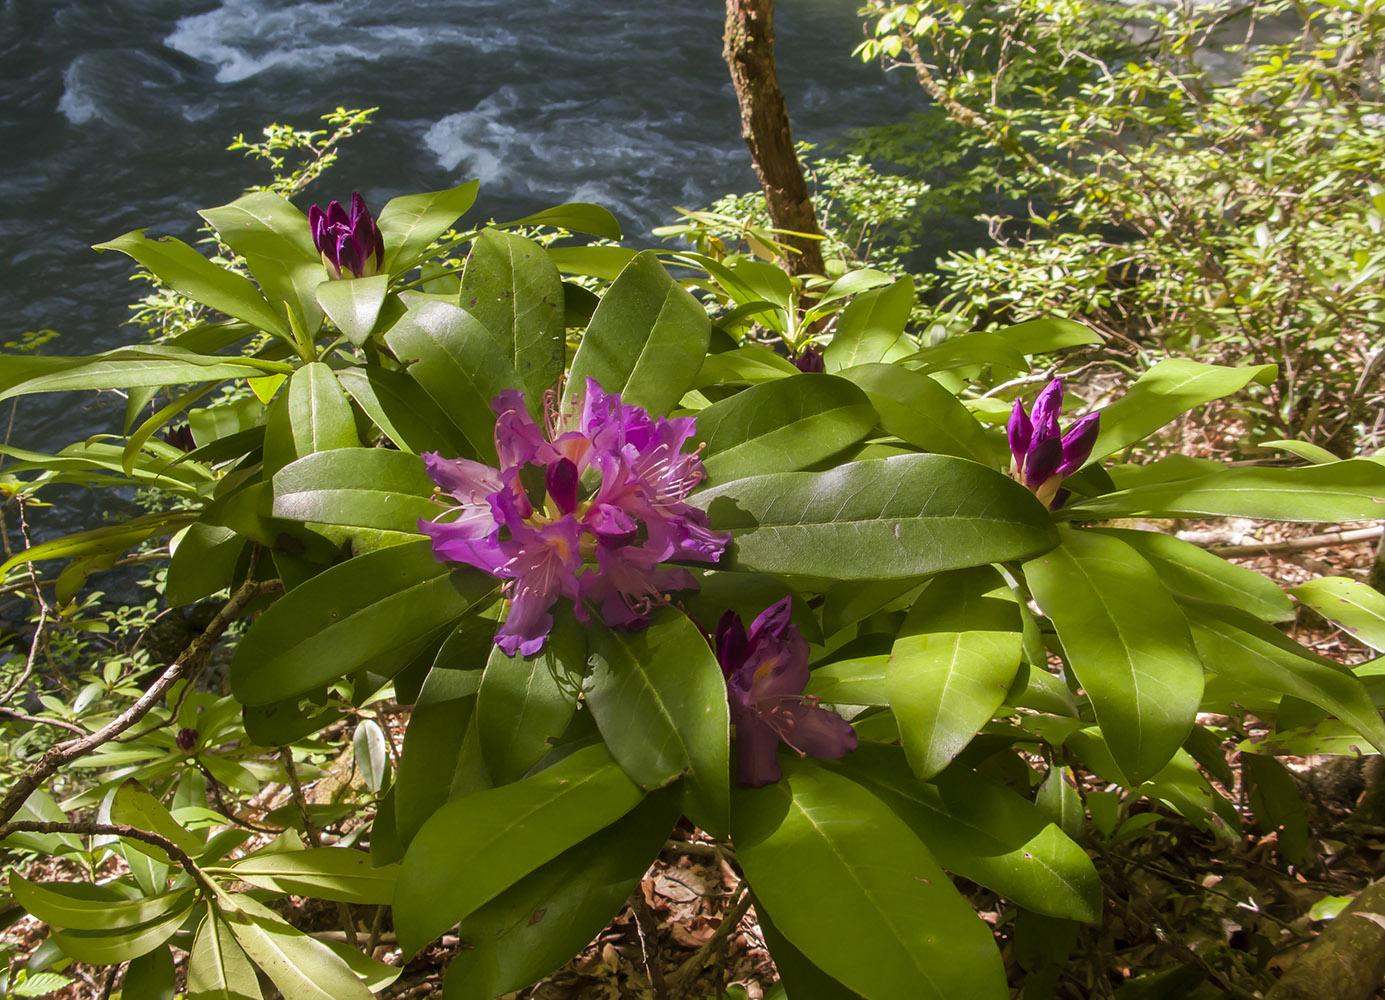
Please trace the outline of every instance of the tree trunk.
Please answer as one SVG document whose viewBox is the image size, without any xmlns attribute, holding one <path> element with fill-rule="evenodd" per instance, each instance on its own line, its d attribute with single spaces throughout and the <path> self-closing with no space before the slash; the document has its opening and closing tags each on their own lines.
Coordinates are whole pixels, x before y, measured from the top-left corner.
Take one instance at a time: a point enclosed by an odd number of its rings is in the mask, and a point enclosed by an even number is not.
<svg viewBox="0 0 1385 1000">
<path fill-rule="evenodd" d="M 723 55 L 729 67 L 740 108 L 742 131 L 767 202 L 772 227 L 815 235 L 821 234 L 794 145 L 786 105 L 778 81 L 773 48 L 773 0 L 727 0 Z M 824 269 L 819 240 L 780 236 L 779 240 L 801 252 L 789 255 L 785 267 L 790 274 L 822 274 Z"/>
<path fill-rule="evenodd" d="M 1385 917 L 1380 911 L 1385 907 L 1385 882 L 1377 882 L 1366 889 L 1315 939 L 1266 996 L 1267 1000 L 1367 1000 L 1375 994 L 1385 974 Z"/>
</svg>

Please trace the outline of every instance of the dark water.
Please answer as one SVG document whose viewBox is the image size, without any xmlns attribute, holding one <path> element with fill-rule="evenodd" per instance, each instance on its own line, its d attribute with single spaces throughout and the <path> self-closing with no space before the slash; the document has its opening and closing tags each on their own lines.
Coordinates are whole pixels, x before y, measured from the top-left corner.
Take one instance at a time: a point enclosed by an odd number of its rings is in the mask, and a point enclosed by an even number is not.
<svg viewBox="0 0 1385 1000">
<path fill-rule="evenodd" d="M 614 210 L 631 242 L 651 244 L 650 228 L 674 221 L 673 204 L 694 207 L 754 183 L 721 50 L 723 6 L 707 0 L 311 0 L 0 0 L 0 344 L 45 327 L 62 334 L 46 353 L 79 354 L 119 345 L 137 335 L 121 325 L 140 287 L 127 282 L 132 266 L 122 255 L 93 253 L 88 246 L 139 227 L 194 240 L 197 208 L 222 204 L 265 176 L 260 166 L 224 149 L 239 131 L 255 137 L 270 120 L 310 129 L 334 106 L 379 107 L 375 125 L 348 142 L 341 162 L 302 199 L 302 207 L 359 189 L 376 209 L 391 196 L 481 179 L 481 197 L 470 218 L 513 218 L 562 201 L 594 201 Z M 922 105 L 918 87 L 860 63 L 849 54 L 861 36 L 855 0 L 780 0 L 776 20 L 779 67 L 797 137 L 820 143 L 860 126 L 891 121 Z M 109 395 L 22 398 L 11 443 L 45 451 L 89 434 L 119 431 L 123 401 Z M 42 534 L 94 524 L 116 497 L 107 493 L 63 496 L 64 524 L 44 523 Z"/>
</svg>

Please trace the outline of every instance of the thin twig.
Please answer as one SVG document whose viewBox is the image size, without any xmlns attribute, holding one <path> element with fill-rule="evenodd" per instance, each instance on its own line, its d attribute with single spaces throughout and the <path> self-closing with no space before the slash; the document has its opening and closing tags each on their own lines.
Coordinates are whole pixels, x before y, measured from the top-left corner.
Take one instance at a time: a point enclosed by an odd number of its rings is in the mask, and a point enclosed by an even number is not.
<svg viewBox="0 0 1385 1000">
<path fill-rule="evenodd" d="M 124 824 L 88 822 L 72 822 L 26 821 L 0 823 L 0 841 L 12 833 L 71 834 L 87 836 L 114 836 L 139 841 L 157 847 L 163 851 L 203 887 L 216 891 L 217 887 L 208 875 L 200 869 L 192 858 L 174 843 L 157 834 Z"/>
<path fill-rule="evenodd" d="M 62 720 L 50 719 L 34 716 L 0 705 L 0 714 L 21 721 L 57 727 L 76 733 L 80 736 L 85 736 L 88 731 L 77 725 Z"/>
<path fill-rule="evenodd" d="M 1273 542 L 1215 546 L 1208 549 L 1211 553 L 1222 556 L 1245 557 L 1281 552 L 1300 551 L 1378 539 L 1385 535 L 1385 525 L 1376 527 L 1326 533 Z"/>
<path fill-rule="evenodd" d="M 708 940 L 702 944 L 694 954 L 686 960 L 670 975 L 669 979 L 676 991 L 675 996 L 681 996 L 712 953 L 736 928 L 749 910 L 751 903 L 751 896 L 743 886 L 737 900 Z"/>
<path fill-rule="evenodd" d="M 321 835 L 311 820 L 310 808 L 296 769 L 291 745 L 281 747 L 281 755 L 293 797 L 303 823 L 306 837 L 315 849 L 322 847 Z M 337 901 L 336 906 L 338 916 L 342 923 L 346 941 L 352 948 L 360 948 L 353 919 L 348 903 Z"/>
<path fill-rule="evenodd" d="M 637 888 L 631 898 L 630 906 L 634 916 L 642 953 L 644 964 L 650 985 L 651 994 L 654 1000 L 671 1000 L 659 961 L 657 942 L 657 919 L 644 897 L 642 888 Z"/>
</svg>

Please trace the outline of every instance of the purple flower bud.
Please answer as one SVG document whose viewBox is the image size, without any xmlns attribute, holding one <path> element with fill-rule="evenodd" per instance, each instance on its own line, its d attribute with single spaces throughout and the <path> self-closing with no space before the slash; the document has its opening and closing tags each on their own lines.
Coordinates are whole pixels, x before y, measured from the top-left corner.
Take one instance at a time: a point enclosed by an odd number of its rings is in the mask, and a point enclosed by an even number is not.
<svg viewBox="0 0 1385 1000">
<path fill-rule="evenodd" d="M 1052 379 L 1035 399 L 1031 418 L 1020 399 L 1016 400 L 1007 425 L 1007 436 L 1013 459 L 1010 475 L 1021 482 L 1053 510 L 1061 505 L 1059 485 L 1061 480 L 1081 467 L 1091 454 L 1098 433 L 1099 413 L 1089 414 L 1072 425 L 1066 435 L 1062 435 L 1059 421 L 1063 396 L 1062 379 Z"/>
<path fill-rule="evenodd" d="M 190 753 L 196 745 L 199 735 L 198 730 L 191 728 L 185 727 L 180 729 L 176 735 L 175 740 L 178 747 L 186 753 Z"/>
<path fill-rule="evenodd" d="M 545 479 L 547 494 L 561 514 L 571 514 L 576 510 L 579 475 L 576 465 L 565 457 L 545 469 Z"/>
<path fill-rule="evenodd" d="M 1028 452 L 1032 435 L 1033 426 L 1026 412 L 1022 399 L 1016 398 L 1007 426 L 1007 435 L 1010 449 L 1018 465 L 1022 465 L 1024 457 Z"/>
<path fill-rule="evenodd" d="M 1062 408 L 1063 390 L 1062 380 L 1055 378 L 1041 391 L 1035 401 L 1032 412 L 1034 432 L 1030 446 L 1032 447 L 1047 438 L 1056 438 L 1060 437 L 1059 416 Z"/>
<path fill-rule="evenodd" d="M 1032 490 L 1036 490 L 1054 475 L 1063 456 L 1061 440 L 1056 437 L 1050 437 L 1032 447 L 1026 457 L 1024 468 L 1024 484 Z"/>
<path fill-rule="evenodd" d="M 166 443 L 185 452 L 190 452 L 196 449 L 196 443 L 189 425 L 184 425 L 174 429 L 165 431 L 162 437 Z"/>
<path fill-rule="evenodd" d="M 384 248 L 382 233 L 358 192 L 352 193 L 350 214 L 336 201 L 331 201 L 325 213 L 317 204 L 311 207 L 308 214 L 312 238 L 331 277 L 347 279 L 377 275 L 383 266 Z"/>
<path fill-rule="evenodd" d="M 1064 477 L 1071 474 L 1083 465 L 1091 453 L 1099 433 L 1099 413 L 1092 413 L 1082 418 L 1074 424 L 1062 438 L 1062 460 L 1055 473 Z"/>
<path fill-rule="evenodd" d="M 825 373 L 825 363 L 822 355 L 816 345 L 809 343 L 793 362 L 800 372 L 818 374 Z"/>
</svg>

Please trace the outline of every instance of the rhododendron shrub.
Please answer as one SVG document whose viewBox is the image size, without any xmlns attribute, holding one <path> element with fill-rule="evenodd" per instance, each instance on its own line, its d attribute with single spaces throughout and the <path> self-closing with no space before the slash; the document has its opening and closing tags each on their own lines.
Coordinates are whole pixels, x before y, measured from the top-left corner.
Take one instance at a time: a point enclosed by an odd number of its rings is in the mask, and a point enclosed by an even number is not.
<svg viewBox="0 0 1385 1000">
<path fill-rule="evenodd" d="M 1234 837 L 1239 815 L 1199 766 L 1220 757 L 1202 711 L 1237 717 L 1248 704 L 1272 731 L 1259 757 L 1272 768 L 1277 747 L 1312 750 L 1306 718 L 1385 751 L 1385 727 L 1363 682 L 1297 646 L 1276 627 L 1295 614 L 1291 598 L 1262 576 L 1133 520 L 1199 516 L 1335 521 L 1379 516 L 1385 466 L 1370 460 L 1267 466 L 1138 457 L 1137 444 L 1191 408 L 1273 378 L 1273 367 L 1229 368 L 1165 359 L 1105 400 L 1012 369 L 1097 339 L 1070 320 L 1041 320 L 985 337 L 925 346 L 908 327 L 913 285 L 862 272 L 814 301 L 812 323 L 799 323 L 789 279 L 767 262 L 676 254 L 690 292 L 655 253 L 612 245 L 548 248 L 513 230 L 549 224 L 618 241 L 616 222 L 596 206 L 571 204 L 502 227 L 454 230 L 476 196 L 476 184 L 388 201 L 373 218 L 360 197 L 308 214 L 267 191 L 204 212 L 235 264 L 224 268 L 182 242 L 131 233 L 106 243 L 206 310 L 204 324 L 169 343 L 132 345 L 91 357 L 16 358 L 0 371 L 0 399 L 56 389 L 124 389 L 135 402 L 128 427 L 45 456 L 7 446 L 6 491 L 31 499 L 56 483 L 155 489 L 175 503 L 133 521 L 35 545 L 3 568 L 64 558 L 93 573 L 133 543 L 168 540 L 167 601 L 178 608 L 231 592 L 217 628 L 244 621 L 229 673 L 245 736 L 272 755 L 386 696 L 413 707 L 395 771 L 380 735 L 358 723 L 356 757 L 373 797 L 373 821 L 333 848 L 286 837 L 245 858 L 215 827 L 201 761 L 230 781 L 248 780 L 211 754 L 227 720 L 182 698 L 192 660 L 171 666 L 130 717 L 33 760 L 0 809 L 12 838 L 98 827 L 135 862 L 100 885 L 11 881 L 19 904 L 57 928 L 52 946 L 86 962 L 131 963 L 134 981 L 155 982 L 170 944 L 189 952 L 190 995 L 257 994 L 257 965 L 286 998 L 367 998 L 398 971 L 300 933 L 244 891 L 316 894 L 342 904 L 387 904 L 405 957 L 454 929 L 462 942 L 444 984 L 449 1000 L 488 1000 L 530 985 L 584 947 L 618 912 L 680 820 L 731 848 L 791 997 L 867 996 L 874 1000 L 1010 996 L 996 929 L 977 916 L 951 876 L 993 892 L 1006 921 L 1096 922 L 1103 890 L 1089 839 L 1140 835 L 1117 827 L 1131 809 L 1174 809 L 1212 837 Z M 38 796 L 61 762 L 103 746 L 147 713 L 165 729 L 144 777 L 63 804 Z M 1340 600 L 1350 580 L 1295 591 L 1348 628 L 1369 631 L 1370 602 Z M 1074 768 L 1119 790 L 1119 804 L 1096 825 L 1068 795 Z M 781 352 L 713 327 L 717 320 L 795 332 Z M 43 851 L 82 849 L 64 841 L 28 840 Z"/>
</svg>

